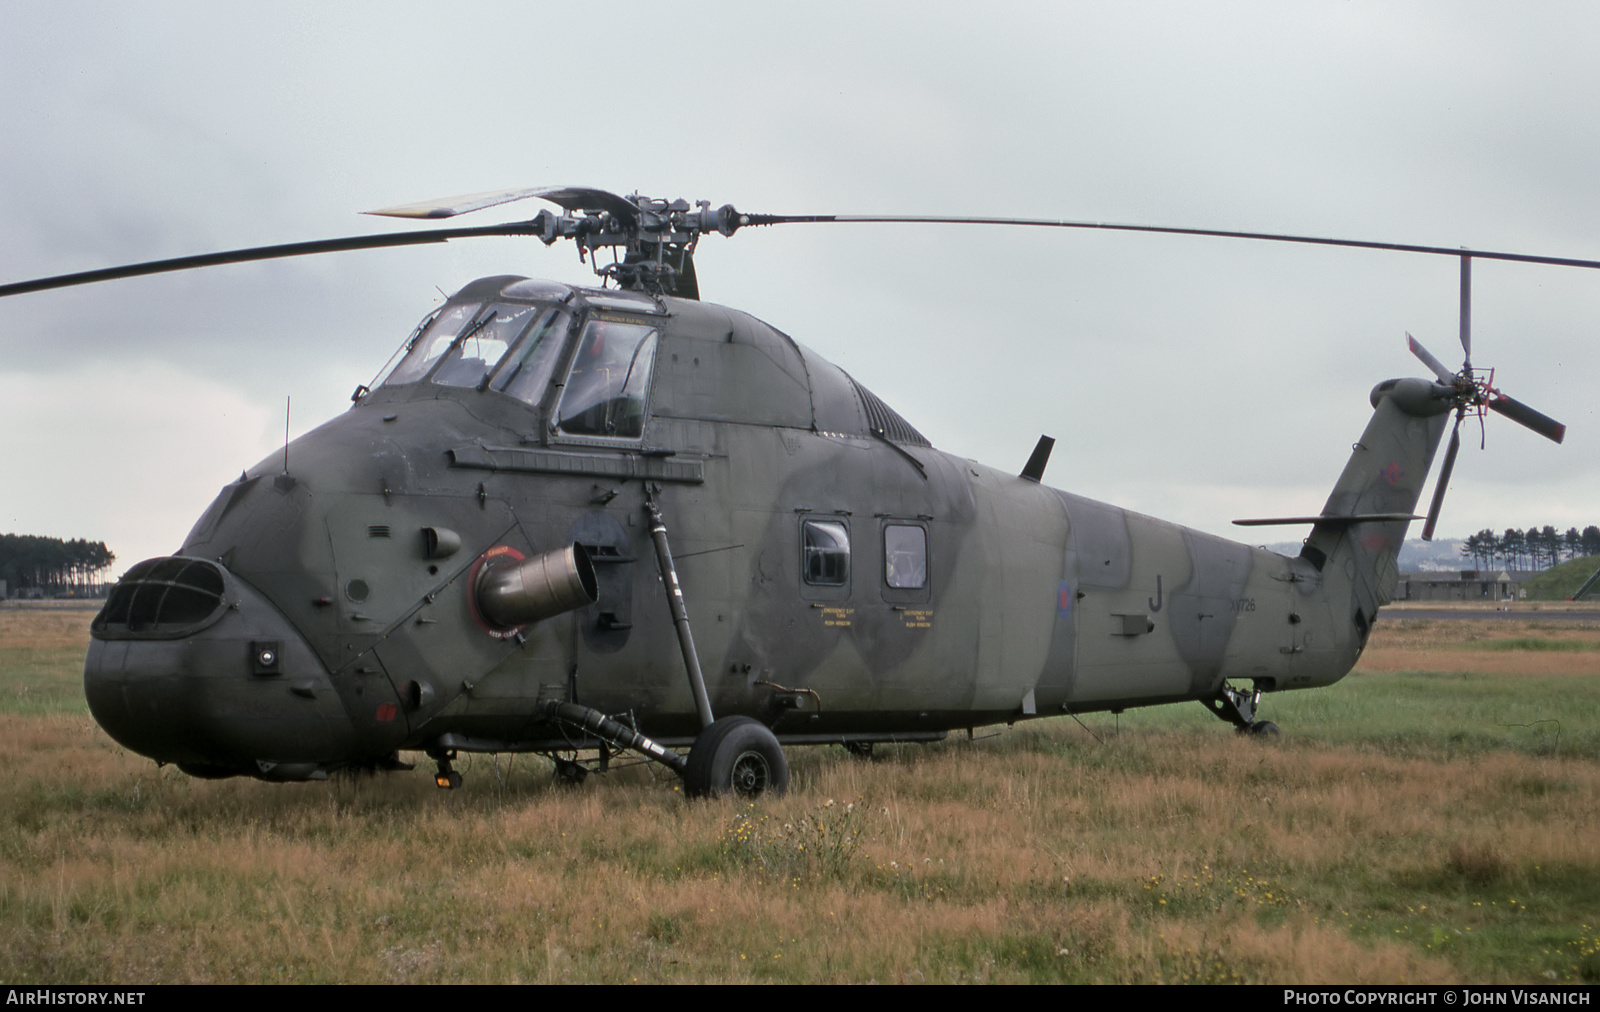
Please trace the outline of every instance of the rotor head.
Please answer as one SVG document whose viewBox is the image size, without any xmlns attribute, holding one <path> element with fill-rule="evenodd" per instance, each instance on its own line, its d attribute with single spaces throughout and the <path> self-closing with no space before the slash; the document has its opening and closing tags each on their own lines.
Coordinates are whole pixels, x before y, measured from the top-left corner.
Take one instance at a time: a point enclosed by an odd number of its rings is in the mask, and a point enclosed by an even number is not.
<svg viewBox="0 0 1600 1012">
<path fill-rule="evenodd" d="M 471 194 L 363 212 L 380 216 L 435 219 L 444 218 L 531 197 L 543 199 L 560 207 L 562 212 L 541 211 L 528 222 L 531 232 L 547 245 L 569 238 L 577 245 L 580 261 L 590 264 L 597 275 L 621 288 L 648 293 L 698 299 L 698 289 L 692 257 L 701 235 L 711 231 L 728 237 L 750 220 L 728 203 L 714 210 L 708 200 L 691 204 L 683 199 L 652 198 L 636 193 L 625 197 L 595 188 L 561 187 L 522 189 Z M 614 251 L 609 263 L 603 263 L 594 255 L 605 248 Z"/>
</svg>

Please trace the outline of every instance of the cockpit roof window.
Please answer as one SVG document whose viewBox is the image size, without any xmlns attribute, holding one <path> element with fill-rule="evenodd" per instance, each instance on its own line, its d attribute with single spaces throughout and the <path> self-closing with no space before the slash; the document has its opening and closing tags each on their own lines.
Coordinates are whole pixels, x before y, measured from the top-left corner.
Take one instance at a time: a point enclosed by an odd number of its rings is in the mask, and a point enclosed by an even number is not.
<svg viewBox="0 0 1600 1012">
<path fill-rule="evenodd" d="M 585 302 L 590 306 L 599 309 L 614 309 L 629 312 L 656 315 L 663 315 L 665 310 L 656 299 L 638 292 L 609 290 L 585 290 L 584 295 Z"/>
</svg>

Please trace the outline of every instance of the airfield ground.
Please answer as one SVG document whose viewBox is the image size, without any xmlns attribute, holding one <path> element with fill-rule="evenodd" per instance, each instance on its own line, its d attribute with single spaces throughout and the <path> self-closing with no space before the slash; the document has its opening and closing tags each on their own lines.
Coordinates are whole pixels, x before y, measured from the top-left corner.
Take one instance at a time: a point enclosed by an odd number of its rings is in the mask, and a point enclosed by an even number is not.
<svg viewBox="0 0 1600 1012">
<path fill-rule="evenodd" d="M 0 982 L 927 981 L 1563 982 L 1600 980 L 1600 609 L 1579 620 L 1549 604 L 1499 615 L 1384 612 L 1358 671 L 1331 689 L 1269 697 L 1263 709 L 1286 733 L 1275 743 L 1239 739 L 1197 705 L 1039 722 L 976 741 L 889 749 L 865 763 L 834 749 L 793 750 L 794 785 L 789 797 L 758 804 L 684 802 L 671 781 L 636 766 L 566 790 L 552 784 L 549 763 L 530 757 L 473 758 L 462 791 L 438 792 L 425 772 L 301 785 L 196 781 L 121 751 L 89 720 L 80 691 L 89 609 L 0 607 L 0 957 Z"/>
</svg>

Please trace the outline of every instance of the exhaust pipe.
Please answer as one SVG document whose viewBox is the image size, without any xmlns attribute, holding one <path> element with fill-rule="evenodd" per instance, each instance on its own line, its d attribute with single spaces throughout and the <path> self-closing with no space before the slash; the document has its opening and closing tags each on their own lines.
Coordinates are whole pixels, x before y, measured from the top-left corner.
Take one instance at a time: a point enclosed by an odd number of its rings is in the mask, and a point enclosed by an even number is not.
<svg viewBox="0 0 1600 1012">
<path fill-rule="evenodd" d="M 593 565 L 585 549 L 578 543 L 565 548 L 513 563 L 485 566 L 479 574 L 474 591 L 480 613 L 495 628 L 504 630 L 531 623 L 589 605 L 597 601 L 597 583 Z"/>
</svg>

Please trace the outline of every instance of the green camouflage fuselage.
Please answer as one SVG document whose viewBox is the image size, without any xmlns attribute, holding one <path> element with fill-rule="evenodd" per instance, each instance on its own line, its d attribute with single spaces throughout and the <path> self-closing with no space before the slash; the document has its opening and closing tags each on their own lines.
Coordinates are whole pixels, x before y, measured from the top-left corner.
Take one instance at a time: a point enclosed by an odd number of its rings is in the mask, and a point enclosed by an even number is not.
<svg viewBox="0 0 1600 1012">
<path fill-rule="evenodd" d="M 295 443 L 226 486 L 177 554 L 209 566 L 160 584 L 170 596 L 209 580 L 189 610 L 146 602 L 101 615 L 86 666 L 86 689 L 95 717 L 128 748 L 197 770 L 295 780 L 407 750 L 559 751 L 573 739 L 541 715 L 544 701 L 566 700 L 629 719 L 658 741 L 688 742 L 700 727 L 644 514 L 649 493 L 665 517 L 713 712 L 756 716 L 786 742 L 915 739 L 953 729 L 1050 715 L 1213 698 L 1228 678 L 1271 691 L 1331 685 L 1354 665 L 1378 607 L 1390 598 L 1405 522 L 1318 523 L 1301 556 L 1286 557 L 1115 508 L 934 450 L 911 426 L 842 371 L 758 320 L 718 306 L 500 278 L 470 284 L 451 303 L 552 306 L 571 316 L 548 388 L 519 399 L 483 383 L 389 382 Z M 1419 380 L 1375 390 L 1375 415 L 1323 512 L 1326 517 L 1414 510 L 1449 409 Z M 576 384 L 579 336 L 590 319 L 654 329 L 653 362 L 639 435 L 565 431 L 557 409 L 564 383 Z M 514 630 L 494 629 L 473 597 L 484 560 L 536 555 L 583 544 L 597 575 L 595 603 Z M 436 550 L 424 531 L 453 533 L 460 550 Z"/>
</svg>

